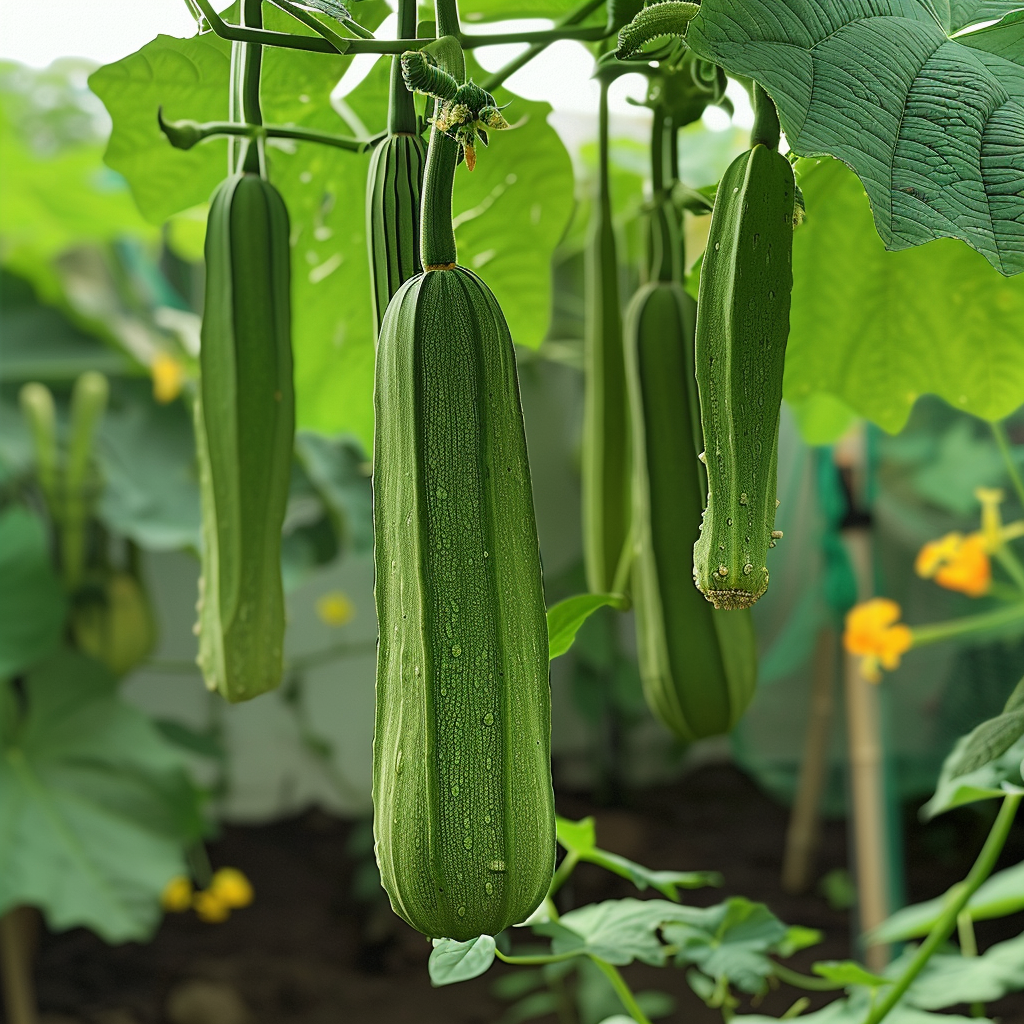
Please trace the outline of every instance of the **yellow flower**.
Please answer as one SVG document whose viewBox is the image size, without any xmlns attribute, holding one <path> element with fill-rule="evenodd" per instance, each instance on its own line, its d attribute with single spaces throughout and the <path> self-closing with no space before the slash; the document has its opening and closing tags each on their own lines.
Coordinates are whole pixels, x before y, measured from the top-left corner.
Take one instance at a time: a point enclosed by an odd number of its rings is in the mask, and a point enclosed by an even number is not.
<svg viewBox="0 0 1024 1024">
<path fill-rule="evenodd" d="M 915 562 L 915 571 L 923 578 L 934 578 L 939 585 L 975 597 L 981 596 L 989 590 L 991 582 L 991 565 L 988 553 L 991 549 L 986 535 L 981 533 L 970 534 L 966 537 L 957 532 L 952 532 L 937 540 L 926 543 L 921 549 Z"/>
<path fill-rule="evenodd" d="M 192 898 L 192 906 L 200 919 L 208 923 L 220 923 L 228 918 L 232 908 L 212 889 L 197 891 Z"/>
<path fill-rule="evenodd" d="M 166 352 L 159 352 L 154 358 L 150 368 L 153 384 L 153 392 L 154 398 L 158 403 L 166 404 L 172 401 L 180 394 L 185 376 L 184 366 L 178 359 Z"/>
<path fill-rule="evenodd" d="M 238 869 L 229 867 L 218 869 L 213 875 L 209 889 L 220 901 L 230 908 L 235 909 L 245 907 L 252 903 L 254 896 L 252 885 L 244 874 Z"/>
<path fill-rule="evenodd" d="M 880 681 L 879 665 L 890 671 L 899 666 L 901 656 L 913 645 L 913 637 L 909 627 L 898 621 L 902 611 L 896 602 L 885 598 L 875 598 L 857 605 L 847 614 L 843 640 L 845 649 L 850 653 L 862 656 L 861 671 L 865 678 L 872 682 Z"/>
<path fill-rule="evenodd" d="M 342 591 L 334 591 L 323 594 L 317 601 L 316 610 L 319 617 L 325 624 L 332 626 L 342 626 L 353 618 L 355 613 L 355 607 L 349 598 Z"/>
<path fill-rule="evenodd" d="M 164 910 L 171 912 L 183 912 L 189 909 L 192 904 L 192 883 L 186 876 L 176 876 L 169 881 L 161 896 L 161 904 Z"/>
</svg>

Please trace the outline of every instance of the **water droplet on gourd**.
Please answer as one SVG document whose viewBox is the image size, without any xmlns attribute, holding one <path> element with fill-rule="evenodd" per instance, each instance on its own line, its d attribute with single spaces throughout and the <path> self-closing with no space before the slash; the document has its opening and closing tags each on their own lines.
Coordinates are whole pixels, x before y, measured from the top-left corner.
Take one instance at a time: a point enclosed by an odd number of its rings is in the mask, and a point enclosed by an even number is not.
<svg viewBox="0 0 1024 1024">
<path fill-rule="evenodd" d="M 749 562 L 743 565 L 743 575 L 750 575 L 754 566 Z"/>
<path fill-rule="evenodd" d="M 733 520 L 731 517 L 727 517 L 727 526 L 731 527 L 733 524 Z"/>
<path fill-rule="evenodd" d="M 470 850 L 473 845 L 473 841 L 472 836 L 466 835 L 463 840 L 463 845 L 466 850 Z"/>
<path fill-rule="evenodd" d="M 493 887 L 492 883 L 488 882 L 485 885 L 485 891 L 488 896 L 493 895 Z"/>
<path fill-rule="evenodd" d="M 729 572 L 728 568 L 724 565 L 720 565 L 717 571 L 720 577 L 727 577 Z"/>
<path fill-rule="evenodd" d="M 714 248 L 716 252 L 720 250 L 720 242 L 716 242 Z"/>
<path fill-rule="evenodd" d="M 739 499 L 739 504 L 744 506 L 748 504 L 748 496 L 746 492 L 741 492 Z"/>
<path fill-rule="evenodd" d="M 489 870 L 496 872 L 503 872 L 506 870 L 505 861 L 498 859 L 494 860 L 491 860 L 488 865 Z"/>
<path fill-rule="evenodd" d="M 492 713 L 489 712 L 484 715 L 483 719 L 483 723 L 487 726 L 493 725 L 494 721 L 494 717 Z"/>
<path fill-rule="evenodd" d="M 466 908 L 464 905 L 459 907 L 457 912 L 460 917 L 464 917 L 466 913 Z"/>
<path fill-rule="evenodd" d="M 460 657 L 462 652 L 461 646 L 457 644 L 452 646 L 451 651 L 453 657 Z"/>
<path fill-rule="evenodd" d="M 451 793 L 453 797 L 457 797 L 459 795 L 460 789 L 456 783 L 451 786 Z"/>
</svg>

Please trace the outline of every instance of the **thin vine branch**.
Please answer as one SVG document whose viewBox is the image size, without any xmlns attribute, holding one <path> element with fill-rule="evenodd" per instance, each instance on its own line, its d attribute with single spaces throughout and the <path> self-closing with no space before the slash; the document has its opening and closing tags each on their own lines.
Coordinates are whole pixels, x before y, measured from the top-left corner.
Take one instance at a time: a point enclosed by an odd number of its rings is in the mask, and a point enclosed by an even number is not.
<svg viewBox="0 0 1024 1024">
<path fill-rule="evenodd" d="M 992 421 L 989 426 L 1005 463 L 1007 471 L 1019 500 L 1024 507 L 1024 483 L 1012 454 L 1012 449 L 1003 424 L 999 421 Z"/>
</svg>

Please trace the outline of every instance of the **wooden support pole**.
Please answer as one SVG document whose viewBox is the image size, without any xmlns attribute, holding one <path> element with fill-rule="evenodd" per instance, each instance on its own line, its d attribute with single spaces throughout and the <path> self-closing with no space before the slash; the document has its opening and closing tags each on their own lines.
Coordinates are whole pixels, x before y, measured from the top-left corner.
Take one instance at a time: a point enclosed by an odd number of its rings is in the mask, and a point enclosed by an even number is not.
<svg viewBox="0 0 1024 1024">
<path fill-rule="evenodd" d="M 878 926 L 890 915 L 887 824 L 878 686 L 864 678 L 860 656 L 844 653 L 844 681 L 852 809 L 853 841 L 858 899 L 859 929 L 861 935 Z M 872 594 L 871 547 L 870 530 L 856 527 L 843 532 L 858 583 L 858 598 L 863 601 Z M 874 972 L 880 972 L 890 960 L 890 947 L 883 945 L 871 945 L 865 951 L 865 965 Z"/>
<path fill-rule="evenodd" d="M 788 893 L 801 893 L 807 891 L 813 882 L 820 831 L 820 806 L 828 771 L 828 749 L 834 709 L 834 693 L 837 663 L 836 632 L 832 625 L 825 625 L 819 632 L 813 660 L 810 701 L 804 751 L 797 790 L 788 827 L 782 873 L 782 885 Z"/>
<path fill-rule="evenodd" d="M 35 921 L 33 909 L 28 907 L 15 907 L 0 916 L 0 973 L 2 977 L 5 1013 L 7 1024 L 39 1024 L 32 972 Z"/>
</svg>

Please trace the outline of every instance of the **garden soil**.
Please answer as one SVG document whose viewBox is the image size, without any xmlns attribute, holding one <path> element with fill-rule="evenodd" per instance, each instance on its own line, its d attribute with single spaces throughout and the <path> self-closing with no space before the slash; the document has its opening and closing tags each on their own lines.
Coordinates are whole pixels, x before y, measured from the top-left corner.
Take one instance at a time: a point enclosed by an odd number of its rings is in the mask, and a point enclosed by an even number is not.
<svg viewBox="0 0 1024 1024">
<path fill-rule="evenodd" d="M 213 865 L 240 867 L 254 883 L 256 902 L 219 924 L 205 924 L 191 913 L 168 915 L 152 943 L 109 947 L 85 930 L 42 936 L 37 959 L 37 986 L 44 1024 L 499 1024 L 512 1004 L 494 993 L 495 982 L 516 969 L 499 964 L 480 979 L 432 990 L 426 973 L 430 944 L 394 916 L 374 883 L 365 826 L 312 812 L 265 826 L 228 828 L 208 846 Z M 788 812 L 731 765 L 704 766 L 675 784 L 631 794 L 623 807 L 600 807 L 583 794 L 559 794 L 559 812 L 573 818 L 596 816 L 599 845 L 656 869 L 717 869 L 724 875 L 724 888 L 686 891 L 684 901 L 703 906 L 734 894 L 765 902 L 783 921 L 822 930 L 824 941 L 786 962 L 807 973 L 813 961 L 851 956 L 851 922 L 846 910 L 826 898 L 822 886 L 800 897 L 784 893 L 779 878 Z M 987 821 L 977 810 L 963 809 L 923 826 L 906 807 L 905 836 L 909 902 L 933 897 L 964 876 L 987 831 Z M 722 1020 L 692 993 L 682 970 L 634 965 L 623 970 L 634 991 L 655 989 L 673 996 L 675 1008 L 665 1021 L 698 1024 Z M 581 865 L 558 898 L 564 909 L 598 900 L 638 895 L 628 882 L 590 865 Z M 824 823 L 816 876 L 843 870 L 847 863 L 847 832 L 842 822 Z M 784 1013 L 803 993 L 786 986 L 752 1007 L 746 998 L 739 1012 Z M 1024 915 L 977 926 L 981 949 L 1024 929 Z M 1017 994 L 987 1008 L 1006 1024 L 1024 1024 L 1024 994 Z M 1019 824 L 1003 856 L 1004 865 L 1024 859 L 1024 830 Z M 824 1005 L 830 994 L 811 993 L 811 1007 Z M 534 1019 L 546 1024 L 559 1020 L 554 1014 Z M 529 941 L 527 933 L 515 933 L 518 943 Z"/>
</svg>

